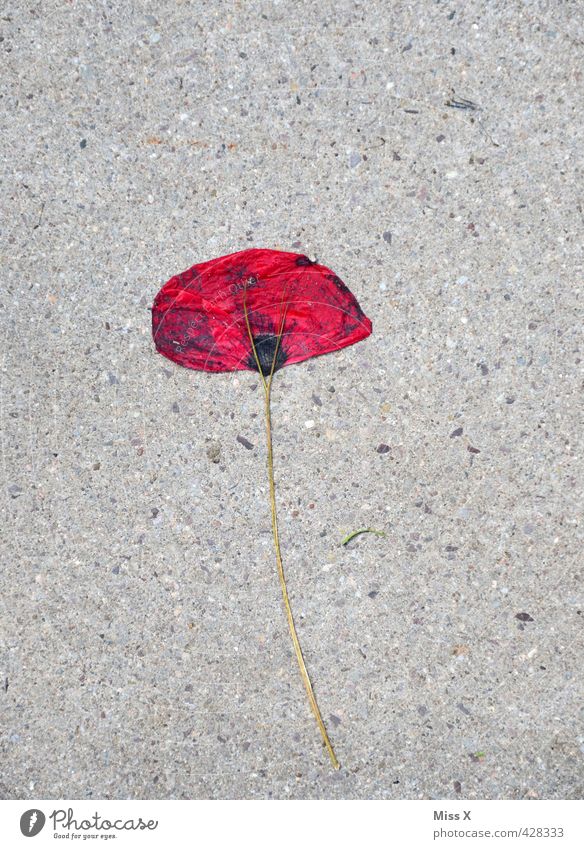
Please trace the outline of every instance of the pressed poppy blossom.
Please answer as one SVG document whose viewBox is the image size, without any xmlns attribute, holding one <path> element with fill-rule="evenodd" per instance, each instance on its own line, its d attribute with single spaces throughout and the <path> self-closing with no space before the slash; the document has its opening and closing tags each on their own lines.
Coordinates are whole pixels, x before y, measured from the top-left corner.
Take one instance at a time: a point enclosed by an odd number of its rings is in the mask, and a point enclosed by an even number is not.
<svg viewBox="0 0 584 849">
<path fill-rule="evenodd" d="M 273 536 L 278 572 L 288 624 L 303 682 L 324 743 L 334 767 L 338 769 L 339 764 L 320 712 L 304 660 L 295 626 L 287 590 L 279 540 L 275 492 L 270 399 L 274 373 L 282 367 L 344 348 L 369 336 L 373 328 L 352 293 L 334 272 L 300 254 L 263 249 L 251 249 L 197 264 L 168 280 L 156 296 L 152 310 L 153 338 L 158 351 L 178 364 L 192 369 L 213 372 L 252 370 L 259 373 L 264 391 L 268 473 Z"/>
<path fill-rule="evenodd" d="M 286 320 L 275 369 L 339 349 L 363 339 L 371 333 L 371 322 L 364 314 L 355 298 L 339 277 L 329 269 L 299 254 L 263 249 L 250 249 L 194 265 L 186 271 L 171 278 L 156 296 L 152 312 L 154 341 L 159 352 L 183 366 L 213 372 L 232 371 L 242 369 L 257 370 L 244 317 L 242 293 L 246 287 L 247 305 L 258 355 L 264 371 L 270 371 L 283 301 L 286 307 Z"/>
</svg>

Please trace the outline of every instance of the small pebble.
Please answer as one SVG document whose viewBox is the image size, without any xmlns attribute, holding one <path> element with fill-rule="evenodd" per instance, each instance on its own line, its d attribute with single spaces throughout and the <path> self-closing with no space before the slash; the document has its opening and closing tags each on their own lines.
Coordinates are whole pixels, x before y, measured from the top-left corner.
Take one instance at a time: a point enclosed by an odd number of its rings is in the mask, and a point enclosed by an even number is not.
<svg viewBox="0 0 584 849">
<path fill-rule="evenodd" d="M 221 461 L 221 445 L 218 441 L 213 441 L 207 446 L 206 453 L 208 458 L 212 463 L 217 464 Z"/>
</svg>

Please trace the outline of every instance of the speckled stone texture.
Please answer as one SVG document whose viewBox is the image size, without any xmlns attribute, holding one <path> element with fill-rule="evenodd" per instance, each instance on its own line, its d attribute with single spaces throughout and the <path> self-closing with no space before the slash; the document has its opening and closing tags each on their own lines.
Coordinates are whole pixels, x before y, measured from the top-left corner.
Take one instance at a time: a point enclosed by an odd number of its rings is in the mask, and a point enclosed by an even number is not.
<svg viewBox="0 0 584 849">
<path fill-rule="evenodd" d="M 0 612 L 1 797 L 6 798 L 581 798 L 583 789 L 582 660 L 582 457 L 581 219 L 584 14 L 578 2 L 179 2 L 21 2 L 4 2 L 0 23 L 2 70 L 2 285 L 1 304 L 2 558 Z M 162 282 L 193 263 L 252 246 L 305 252 L 335 269 L 373 320 L 373 336 L 350 349 L 282 370 L 274 381 L 273 418 L 281 533 L 291 596 L 315 689 L 343 767 L 331 771 L 302 688 L 284 618 L 271 543 L 261 393 L 256 374 L 210 375 L 183 370 L 154 353 L 148 308 Z M 341 549 L 342 535 L 365 525 L 386 531 L 386 538 L 365 534 Z"/>
</svg>

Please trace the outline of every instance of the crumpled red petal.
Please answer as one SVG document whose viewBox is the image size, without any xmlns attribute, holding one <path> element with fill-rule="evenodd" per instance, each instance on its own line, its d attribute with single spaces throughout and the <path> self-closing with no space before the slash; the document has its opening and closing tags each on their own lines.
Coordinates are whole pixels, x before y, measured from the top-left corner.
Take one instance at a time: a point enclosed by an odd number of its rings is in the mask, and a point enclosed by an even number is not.
<svg viewBox="0 0 584 849">
<path fill-rule="evenodd" d="M 244 293 L 251 328 L 263 371 L 263 359 L 270 365 L 284 309 L 285 321 L 278 352 L 276 368 L 340 349 L 366 338 L 372 331 L 371 323 L 348 288 L 334 272 L 300 254 L 264 249 L 250 249 L 197 264 L 167 281 L 155 298 L 152 310 L 152 328 L 155 345 L 160 353 L 179 364 L 193 369 L 215 372 L 242 370 L 258 370 L 245 320 Z"/>
</svg>

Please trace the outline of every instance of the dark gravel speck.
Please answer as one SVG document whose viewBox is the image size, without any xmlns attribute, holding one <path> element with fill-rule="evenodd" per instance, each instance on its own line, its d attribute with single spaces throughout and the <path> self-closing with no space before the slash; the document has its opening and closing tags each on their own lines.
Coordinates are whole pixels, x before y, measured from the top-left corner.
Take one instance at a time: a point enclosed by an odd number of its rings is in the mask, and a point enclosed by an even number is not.
<svg viewBox="0 0 584 849">
<path fill-rule="evenodd" d="M 383 443 L 382 443 L 380 444 L 379 444 L 376 450 L 378 454 L 384 454 L 388 453 L 390 449 L 388 445 Z"/>
<path fill-rule="evenodd" d="M 515 615 L 515 618 L 522 622 L 533 622 L 534 620 L 531 616 L 531 615 L 525 612 L 522 612 Z"/>
<path fill-rule="evenodd" d="M 462 435 L 463 433 L 463 427 L 458 427 L 450 434 L 450 438 L 454 438 Z"/>
<path fill-rule="evenodd" d="M 252 443 L 244 437 L 240 435 L 239 434 L 236 438 L 239 443 L 246 448 L 246 449 L 251 450 L 254 448 L 254 444 Z"/>
</svg>

